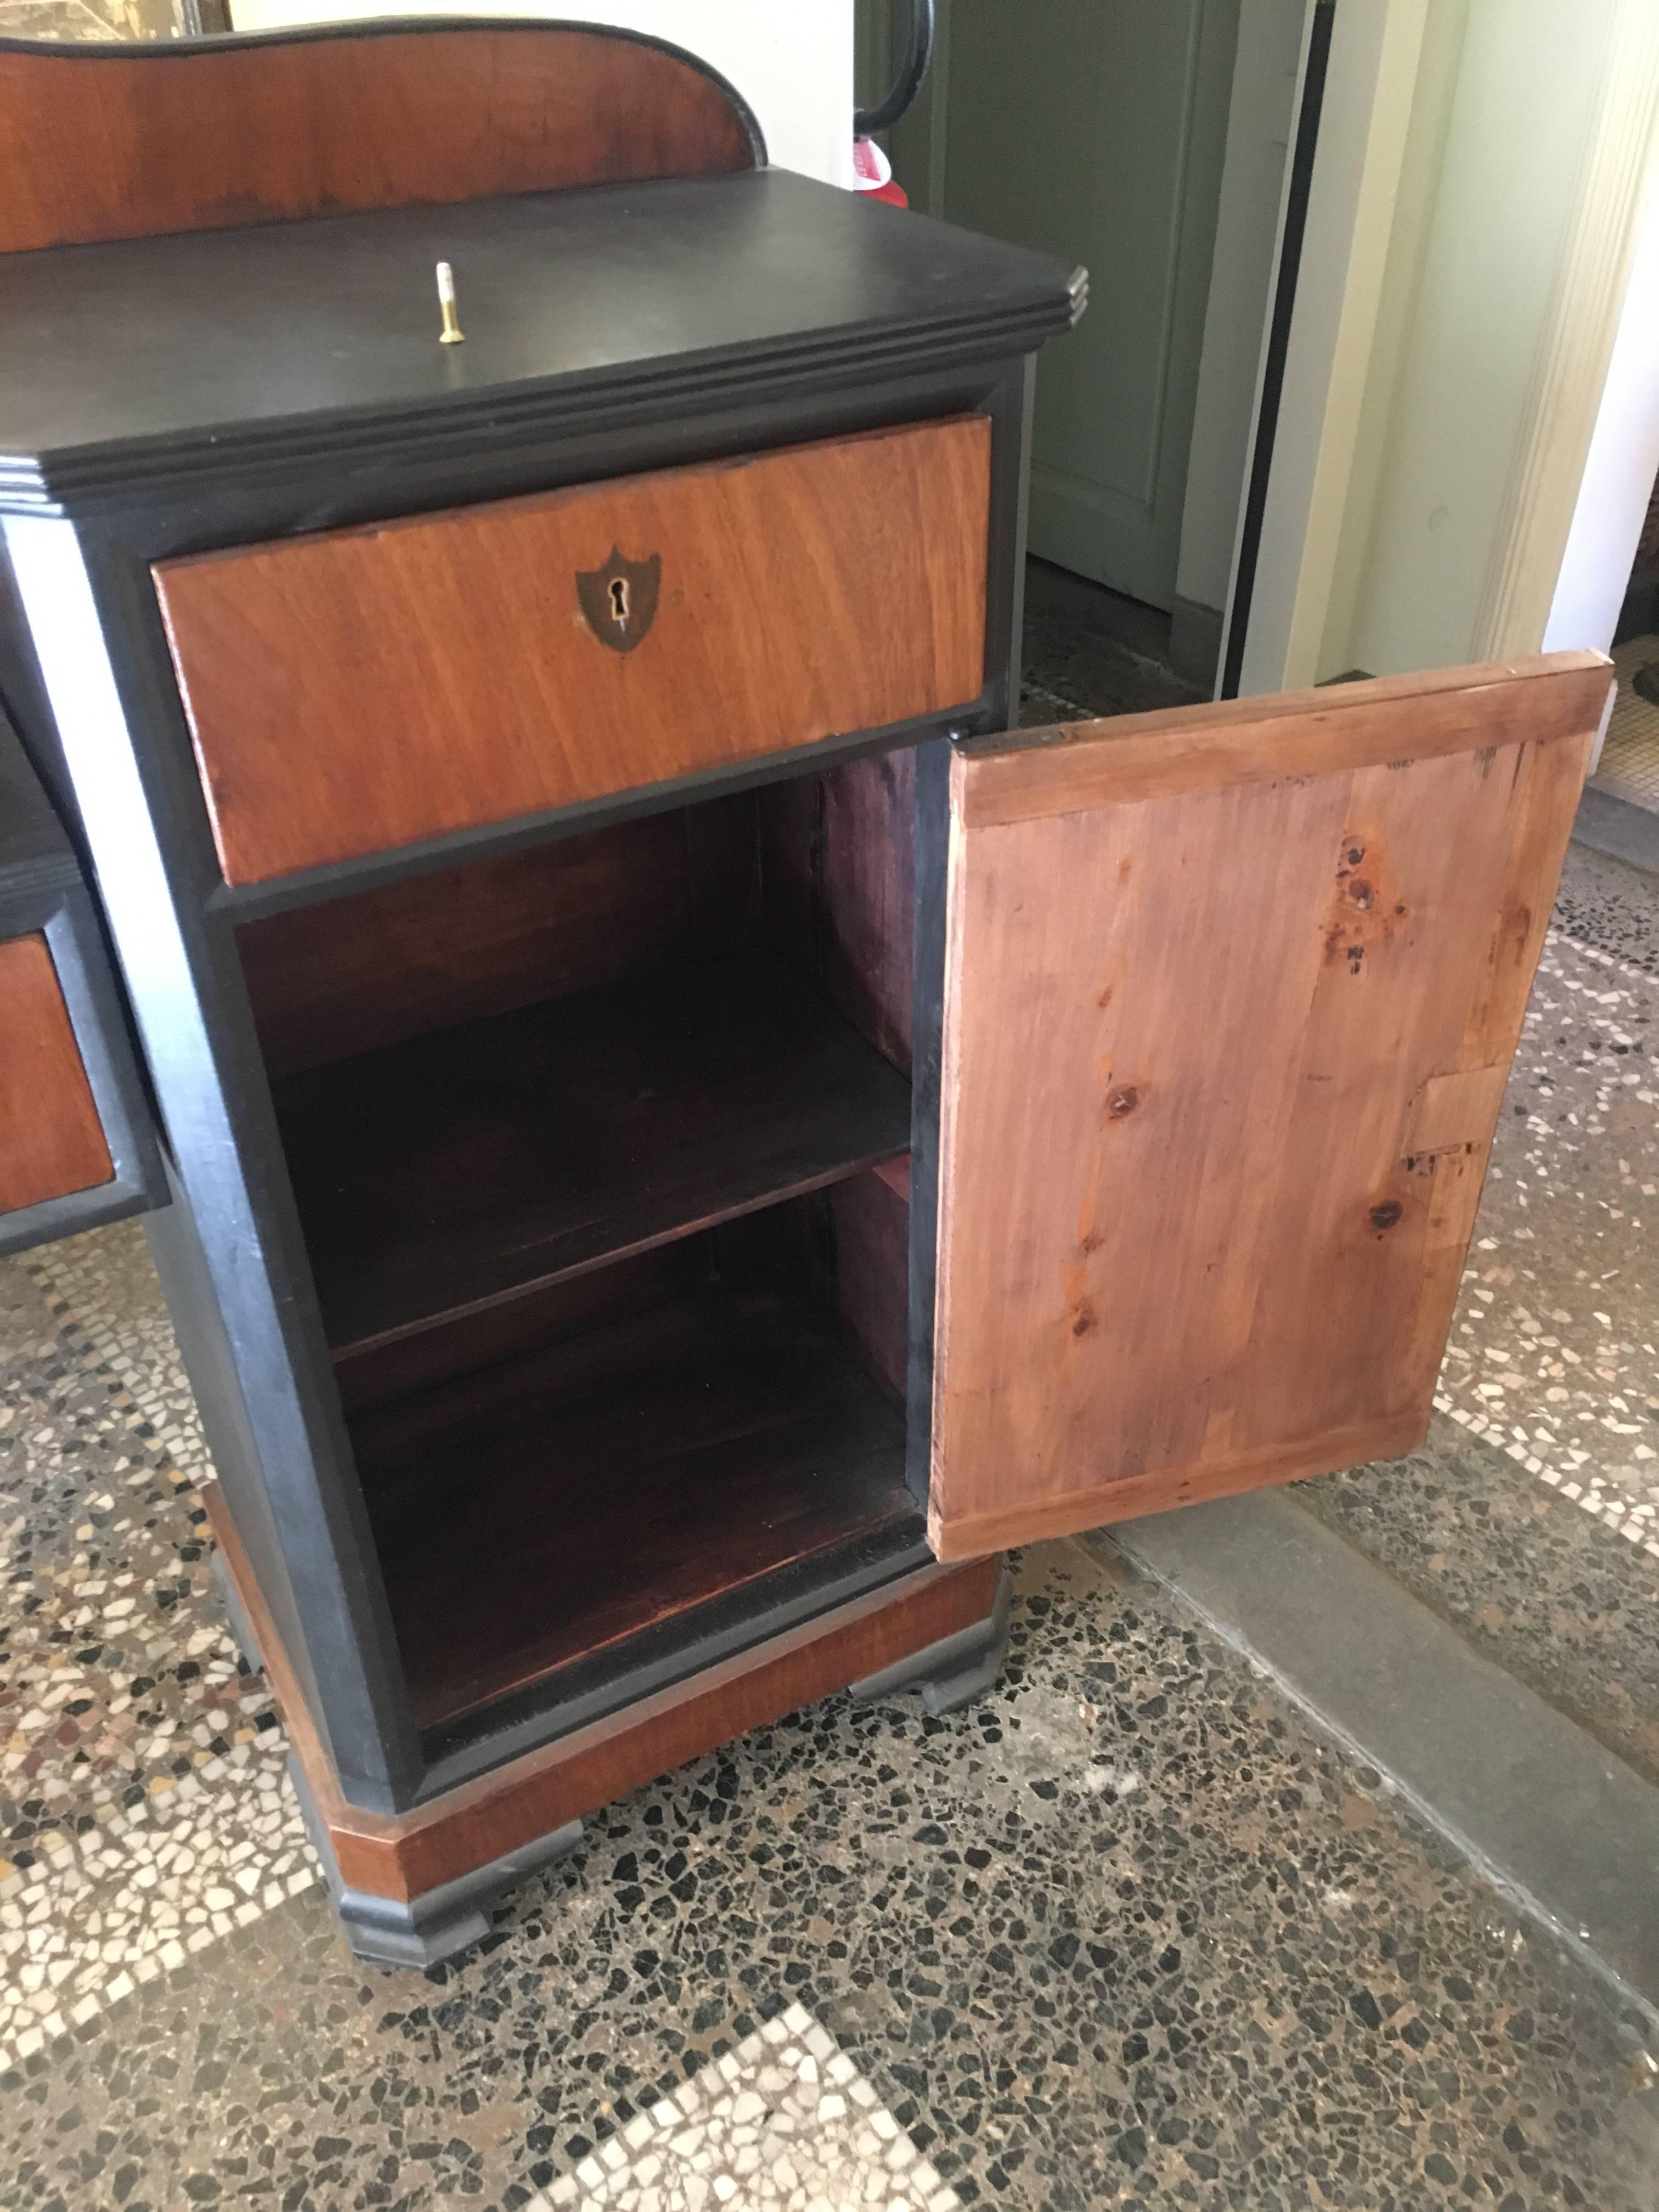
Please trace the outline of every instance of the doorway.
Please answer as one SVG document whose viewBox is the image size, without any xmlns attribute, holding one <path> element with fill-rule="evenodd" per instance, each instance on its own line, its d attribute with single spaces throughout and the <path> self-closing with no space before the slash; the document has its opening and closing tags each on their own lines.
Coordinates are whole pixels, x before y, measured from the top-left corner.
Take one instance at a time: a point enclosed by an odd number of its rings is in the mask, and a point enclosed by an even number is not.
<svg viewBox="0 0 1659 2212">
<path fill-rule="evenodd" d="M 1030 512 L 1032 555 L 1135 603 L 1115 616 L 1145 651 L 1150 609 L 1159 653 L 1186 681 L 1208 691 L 1215 678 L 1252 428 L 1306 7 L 1300 0 L 940 0 L 933 70 L 916 106 L 892 134 L 894 167 L 914 206 L 1089 267 L 1091 307 L 1075 333 L 1047 351 L 1038 373 Z M 860 46 L 873 80 L 905 30 L 903 5 L 862 0 Z"/>
</svg>

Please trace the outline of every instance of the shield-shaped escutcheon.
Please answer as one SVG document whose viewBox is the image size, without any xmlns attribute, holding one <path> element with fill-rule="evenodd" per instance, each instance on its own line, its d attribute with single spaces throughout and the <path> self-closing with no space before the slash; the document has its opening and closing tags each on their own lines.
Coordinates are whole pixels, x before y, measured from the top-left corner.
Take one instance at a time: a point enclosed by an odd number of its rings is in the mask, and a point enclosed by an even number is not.
<svg viewBox="0 0 1659 2212">
<path fill-rule="evenodd" d="M 641 562 L 629 562 L 615 544 L 605 566 L 593 571 L 576 572 L 576 586 L 582 612 L 592 634 L 604 645 L 622 654 L 632 651 L 649 633 L 658 605 L 662 557 L 656 554 Z"/>
</svg>

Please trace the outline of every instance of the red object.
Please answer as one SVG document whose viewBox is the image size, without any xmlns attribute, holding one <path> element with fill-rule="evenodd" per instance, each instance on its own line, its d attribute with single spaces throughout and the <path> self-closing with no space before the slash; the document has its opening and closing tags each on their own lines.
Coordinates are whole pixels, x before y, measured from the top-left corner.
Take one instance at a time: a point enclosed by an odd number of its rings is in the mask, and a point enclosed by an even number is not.
<svg viewBox="0 0 1659 2212">
<path fill-rule="evenodd" d="M 872 139 L 855 139 L 854 150 L 854 190 L 898 207 L 908 207 L 908 195 L 893 179 L 890 163 L 884 152 Z"/>
</svg>

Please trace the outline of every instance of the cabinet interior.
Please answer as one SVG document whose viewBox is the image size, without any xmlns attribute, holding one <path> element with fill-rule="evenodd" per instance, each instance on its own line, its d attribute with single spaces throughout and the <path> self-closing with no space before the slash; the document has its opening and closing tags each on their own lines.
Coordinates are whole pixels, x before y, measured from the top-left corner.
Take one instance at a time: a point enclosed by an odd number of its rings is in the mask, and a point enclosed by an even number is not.
<svg viewBox="0 0 1659 2212">
<path fill-rule="evenodd" d="M 905 1481 L 915 763 L 905 750 L 244 923 L 239 947 L 415 1713 L 431 1749 L 586 1687 L 619 1657 L 665 1655 L 775 1604 L 791 1576 L 855 1573 L 918 1542 L 921 1511 Z"/>
</svg>

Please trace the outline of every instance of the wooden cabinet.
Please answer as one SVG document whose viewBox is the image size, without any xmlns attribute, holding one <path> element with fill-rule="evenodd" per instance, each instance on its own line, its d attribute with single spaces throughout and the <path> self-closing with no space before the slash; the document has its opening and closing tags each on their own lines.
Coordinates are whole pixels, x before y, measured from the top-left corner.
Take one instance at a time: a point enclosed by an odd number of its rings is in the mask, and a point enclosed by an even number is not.
<svg viewBox="0 0 1659 2212">
<path fill-rule="evenodd" d="M 742 170 L 605 191 L 524 195 L 11 256 L 16 369 L 0 359 L 0 482 L 27 737 L 89 851 L 173 1158 L 176 1198 L 150 1231 L 221 1476 L 210 1504 L 240 1631 L 273 1679 L 343 1918 L 363 1956 L 430 1961 L 481 1934 L 487 1905 L 616 1794 L 813 1696 L 917 1685 L 939 1711 L 994 1679 L 1007 1620 L 1003 1546 L 1406 1449 L 1420 1437 L 1497 1113 L 1607 673 L 1589 655 L 1013 735 L 1030 356 L 1075 317 L 1081 285 L 1047 262 L 776 173 Z M 399 289 L 439 245 L 458 269 L 468 349 L 447 358 Z M 114 343 L 161 298 L 170 327 L 136 385 Z M 173 66 L 89 54 L 82 71 Z M 271 302 L 307 299 L 298 333 Z"/>
</svg>

